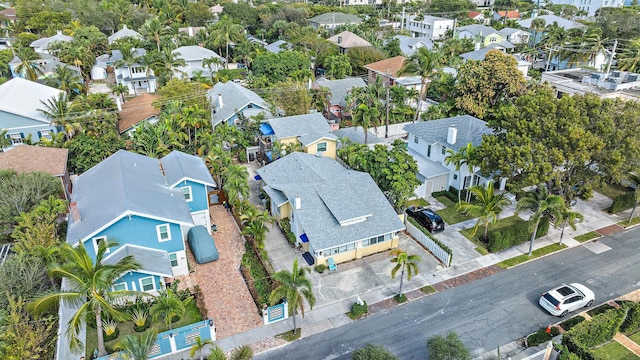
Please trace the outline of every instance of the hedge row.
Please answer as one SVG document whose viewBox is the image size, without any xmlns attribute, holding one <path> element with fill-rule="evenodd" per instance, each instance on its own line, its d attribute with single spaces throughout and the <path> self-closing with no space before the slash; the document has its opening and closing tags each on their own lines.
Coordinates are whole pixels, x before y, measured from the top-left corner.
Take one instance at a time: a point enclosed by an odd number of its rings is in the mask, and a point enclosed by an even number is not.
<svg viewBox="0 0 640 360">
<path fill-rule="evenodd" d="M 628 308 L 627 316 L 620 327 L 620 331 L 624 333 L 633 333 L 640 329 L 640 303 L 634 303 L 630 302 L 625 304 L 624 307 Z"/>
<path fill-rule="evenodd" d="M 425 228 L 421 225 L 414 219 L 410 217 L 407 216 L 406 219 L 413 225 L 426 235 L 433 241 L 441 248 L 451 256 L 451 260 L 453 257 L 453 253 L 452 249 L 437 239 Z"/>
<path fill-rule="evenodd" d="M 503 227 L 488 234 L 488 250 L 491 252 L 498 252 L 526 242 L 530 240 L 531 233 L 529 231 L 529 224 L 526 222 L 516 222 L 514 225 Z M 544 236 L 548 233 L 549 227 L 549 219 L 546 217 L 542 217 L 539 223 L 536 238 Z"/>
<path fill-rule="evenodd" d="M 635 197 L 633 192 L 630 192 L 617 196 L 613 201 L 612 205 L 610 209 L 610 213 L 618 213 L 627 209 L 632 208 L 635 204 Z"/>
<path fill-rule="evenodd" d="M 437 197 L 442 196 L 446 197 L 457 204 L 458 200 L 457 190 L 455 190 L 455 192 L 443 190 L 444 191 L 439 191 L 431 193 L 433 197 Z M 464 199 L 464 197 L 461 191 L 461 198 Z"/>
<path fill-rule="evenodd" d="M 616 309 L 595 316 L 589 321 L 582 322 L 576 325 L 570 330 L 563 334 L 562 342 L 567 348 L 571 352 L 586 360 L 590 360 L 595 359 L 593 353 L 590 349 L 602 344 L 612 339 L 619 330 L 625 318 L 627 310 L 623 309 L 620 310 Z"/>
</svg>

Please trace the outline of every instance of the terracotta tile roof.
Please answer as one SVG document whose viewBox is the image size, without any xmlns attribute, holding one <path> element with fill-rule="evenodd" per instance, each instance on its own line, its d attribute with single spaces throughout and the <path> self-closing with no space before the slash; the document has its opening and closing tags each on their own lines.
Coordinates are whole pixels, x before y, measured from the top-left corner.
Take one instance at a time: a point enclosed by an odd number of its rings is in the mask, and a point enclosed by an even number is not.
<svg viewBox="0 0 640 360">
<path fill-rule="evenodd" d="M 473 19 L 479 15 L 483 14 L 481 12 L 469 11 L 469 13 L 468 14 L 469 18 Z"/>
<path fill-rule="evenodd" d="M 364 65 L 364 68 L 382 73 L 389 73 L 392 77 L 397 78 L 397 73 L 403 65 L 406 58 L 402 56 L 397 56 L 395 57 L 375 62 L 370 64 Z"/>
<path fill-rule="evenodd" d="M 17 19 L 16 10 L 13 8 L 7 8 L 1 11 L 0 12 L 0 17 L 10 21 L 14 21 Z"/>
<path fill-rule="evenodd" d="M 122 109 L 119 114 L 118 128 L 120 133 L 124 132 L 140 122 L 160 113 L 159 111 L 153 107 L 152 103 L 159 99 L 159 95 L 145 93 L 138 96 L 122 105 Z"/>
<path fill-rule="evenodd" d="M 26 145 L 19 145 L 3 153 L 0 153 L 0 170 L 12 169 L 21 172 L 29 173 L 34 172 L 45 172 L 58 177 L 63 176 L 66 172 L 67 167 L 68 151 L 67 149 L 45 147 Z"/>
<path fill-rule="evenodd" d="M 520 19 L 521 17 L 520 13 L 517 11 L 499 11 L 497 12 L 500 16 L 501 17 L 505 17 L 509 19 Z"/>
</svg>

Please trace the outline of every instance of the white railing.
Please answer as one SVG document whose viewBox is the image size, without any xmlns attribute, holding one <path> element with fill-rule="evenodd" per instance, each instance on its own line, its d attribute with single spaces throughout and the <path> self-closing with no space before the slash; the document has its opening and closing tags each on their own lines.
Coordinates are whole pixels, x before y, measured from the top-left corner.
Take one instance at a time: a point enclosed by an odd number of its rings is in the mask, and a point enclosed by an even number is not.
<svg viewBox="0 0 640 360">
<path fill-rule="evenodd" d="M 413 236 L 417 241 L 425 247 L 448 268 L 451 264 L 451 255 L 443 249 L 434 241 L 428 235 L 424 233 L 410 222 L 408 220 L 406 223 L 406 228 L 407 232 Z"/>
</svg>

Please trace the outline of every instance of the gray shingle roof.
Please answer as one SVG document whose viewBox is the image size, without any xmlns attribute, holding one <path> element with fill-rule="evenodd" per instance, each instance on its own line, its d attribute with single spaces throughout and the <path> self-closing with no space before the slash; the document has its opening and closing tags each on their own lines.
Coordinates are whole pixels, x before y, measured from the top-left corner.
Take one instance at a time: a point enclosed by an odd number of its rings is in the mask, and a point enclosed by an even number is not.
<svg viewBox="0 0 640 360">
<path fill-rule="evenodd" d="M 481 34 L 481 36 L 486 36 L 489 34 L 494 33 L 498 33 L 498 31 L 490 27 L 482 25 L 476 24 L 472 24 L 470 25 L 462 26 L 455 29 L 457 31 L 455 32 L 467 31 L 476 36 Z"/>
<path fill-rule="evenodd" d="M 266 50 L 273 53 L 278 53 L 284 50 L 285 49 L 291 49 L 291 44 L 290 44 L 284 40 L 278 40 L 266 46 L 265 47 Z"/>
<path fill-rule="evenodd" d="M 505 37 L 521 31 L 526 33 L 526 31 L 519 29 L 507 27 L 504 28 L 498 31 L 501 35 L 505 36 Z"/>
<path fill-rule="evenodd" d="M 363 130 L 361 127 L 347 127 L 345 128 L 341 128 L 333 131 L 333 134 L 340 138 L 346 137 L 350 139 L 353 143 L 364 144 L 365 142 L 365 138 Z M 370 132 L 367 136 L 367 144 L 381 144 L 385 142 Z"/>
<path fill-rule="evenodd" d="M 321 25 L 328 24 L 343 24 L 345 23 L 358 24 L 363 21 L 355 15 L 342 13 L 343 12 L 328 12 L 330 13 L 321 14 L 309 19 L 309 23 L 316 23 Z"/>
<path fill-rule="evenodd" d="M 134 215 L 138 214 L 149 217 L 189 225 L 193 224 L 189 208 L 180 189 L 171 189 L 160 171 L 160 161 L 124 150 L 120 150 L 78 177 L 75 183 L 71 201 L 76 202 L 80 217 L 80 221 L 76 221 L 70 216 L 67 232 L 67 241 L 72 244 L 87 238 L 113 221 L 129 214 Z"/>
<path fill-rule="evenodd" d="M 168 254 L 166 251 L 130 245 L 131 244 L 126 244 L 114 251 L 105 258 L 101 263 L 108 265 L 115 265 L 121 260 L 130 255 L 134 257 L 135 261 L 141 265 L 139 270 L 146 273 L 168 277 L 172 277 L 173 274 Z"/>
<path fill-rule="evenodd" d="M 519 20 L 517 22 L 520 26 L 527 29 L 531 28 L 532 21 L 537 18 L 545 19 L 546 26 L 553 24 L 555 22 L 557 22 L 559 26 L 566 30 L 576 28 L 582 28 L 585 26 L 572 20 L 565 19 L 561 17 L 554 15 L 540 15 L 535 18 L 531 18 L 527 19 Z"/>
<path fill-rule="evenodd" d="M 296 195 L 300 197 L 301 208 L 294 210 L 294 215 L 309 239 L 314 250 L 318 251 L 404 229 L 404 225 L 388 201 L 374 182 L 369 174 L 346 169 L 330 158 L 296 152 L 279 159 L 258 170 L 258 174 L 274 191 L 280 191 L 292 204 Z M 345 223 L 362 217 L 366 220 L 347 224 Z"/>
<path fill-rule="evenodd" d="M 47 50 L 52 43 L 57 42 L 68 42 L 73 40 L 73 37 L 65 35 L 60 32 L 50 37 L 46 37 L 33 41 L 30 45 L 30 47 L 45 50 Z"/>
<path fill-rule="evenodd" d="M 336 136 L 330 132 L 312 130 L 312 131 L 298 137 L 298 140 L 302 145 L 307 146 L 322 139 L 326 139 L 337 140 L 337 136 Z"/>
<path fill-rule="evenodd" d="M 213 88 L 209 90 L 209 96 L 216 111 L 213 117 L 213 125 L 214 127 L 221 122 L 226 121 L 233 116 L 236 112 L 241 110 L 248 105 L 252 104 L 263 109 L 268 109 L 268 104 L 258 95 L 254 92 L 232 81 L 229 81 L 225 83 L 218 82 Z M 222 109 L 219 105 L 219 94 L 222 95 Z"/>
<path fill-rule="evenodd" d="M 354 88 L 366 87 L 364 80 L 360 77 L 354 77 L 352 78 L 347 78 L 336 80 L 328 80 L 325 78 L 321 78 L 316 80 L 316 84 L 319 86 L 328 88 L 331 94 L 331 98 L 330 101 L 332 105 L 339 105 L 346 108 L 346 98 L 350 91 Z"/>
<path fill-rule="evenodd" d="M 109 36 L 108 37 L 108 44 L 111 44 L 116 41 L 120 39 L 128 37 L 132 37 L 140 39 L 143 39 L 142 35 L 134 30 L 130 29 L 128 29 L 125 24 L 122 29 Z"/>
<path fill-rule="evenodd" d="M 278 118 L 274 118 L 266 120 L 272 128 L 276 138 L 281 139 L 292 137 L 297 137 L 314 134 L 316 135 L 320 134 L 331 135 L 331 128 L 322 114 L 318 113 L 313 113 L 311 114 L 307 114 Z"/>
<path fill-rule="evenodd" d="M 210 58 L 217 58 L 223 60 L 217 53 L 209 49 L 199 46 L 182 46 L 172 51 L 173 54 L 178 53 L 180 58 L 184 59 L 186 61 L 202 60 Z"/>
<path fill-rule="evenodd" d="M 189 179 L 214 187 L 216 186 L 211 174 L 210 173 L 203 160 L 199 157 L 175 150 L 161 159 L 166 174 L 168 186 L 174 186 L 179 182 L 185 179 Z"/>
<path fill-rule="evenodd" d="M 397 35 L 393 37 L 399 40 L 401 52 L 407 57 L 410 57 L 416 52 L 419 47 L 425 47 L 430 50 L 433 48 L 433 42 L 427 37 L 412 37 L 401 35 Z"/>
<path fill-rule="evenodd" d="M 45 108 L 41 101 L 46 101 L 57 96 L 63 91 L 35 82 L 20 78 L 13 78 L 0 86 L 0 111 L 11 113 L 39 121 L 46 124 L 50 124 L 50 120 L 38 110 Z"/>
<path fill-rule="evenodd" d="M 459 116 L 409 124 L 404 126 L 404 130 L 411 135 L 416 135 L 421 139 L 430 144 L 438 143 L 454 150 L 460 149 L 470 143 L 476 146 L 480 145 L 483 135 L 494 132 L 487 126 L 485 121 L 481 120 L 469 115 L 461 115 Z M 452 126 L 457 127 L 457 139 L 455 144 L 447 144 L 448 129 Z"/>
</svg>

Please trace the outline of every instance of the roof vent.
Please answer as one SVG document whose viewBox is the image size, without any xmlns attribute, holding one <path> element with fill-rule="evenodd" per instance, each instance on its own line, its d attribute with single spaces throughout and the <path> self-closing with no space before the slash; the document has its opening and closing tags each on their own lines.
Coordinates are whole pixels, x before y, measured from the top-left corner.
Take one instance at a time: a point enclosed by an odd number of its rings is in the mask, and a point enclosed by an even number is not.
<svg viewBox="0 0 640 360">
<path fill-rule="evenodd" d="M 77 207 L 77 202 L 74 201 L 69 204 L 70 212 L 75 222 L 77 222 L 81 221 L 81 217 L 79 211 Z"/>
<path fill-rule="evenodd" d="M 294 198 L 294 207 L 297 211 L 298 210 L 301 208 L 301 199 L 299 195 L 295 195 Z"/>
<path fill-rule="evenodd" d="M 337 43 L 340 44 L 342 43 L 342 36 L 338 36 Z"/>
<path fill-rule="evenodd" d="M 456 143 L 457 137 L 457 128 L 453 125 L 448 128 L 447 141 L 447 143 L 452 145 Z"/>
</svg>

